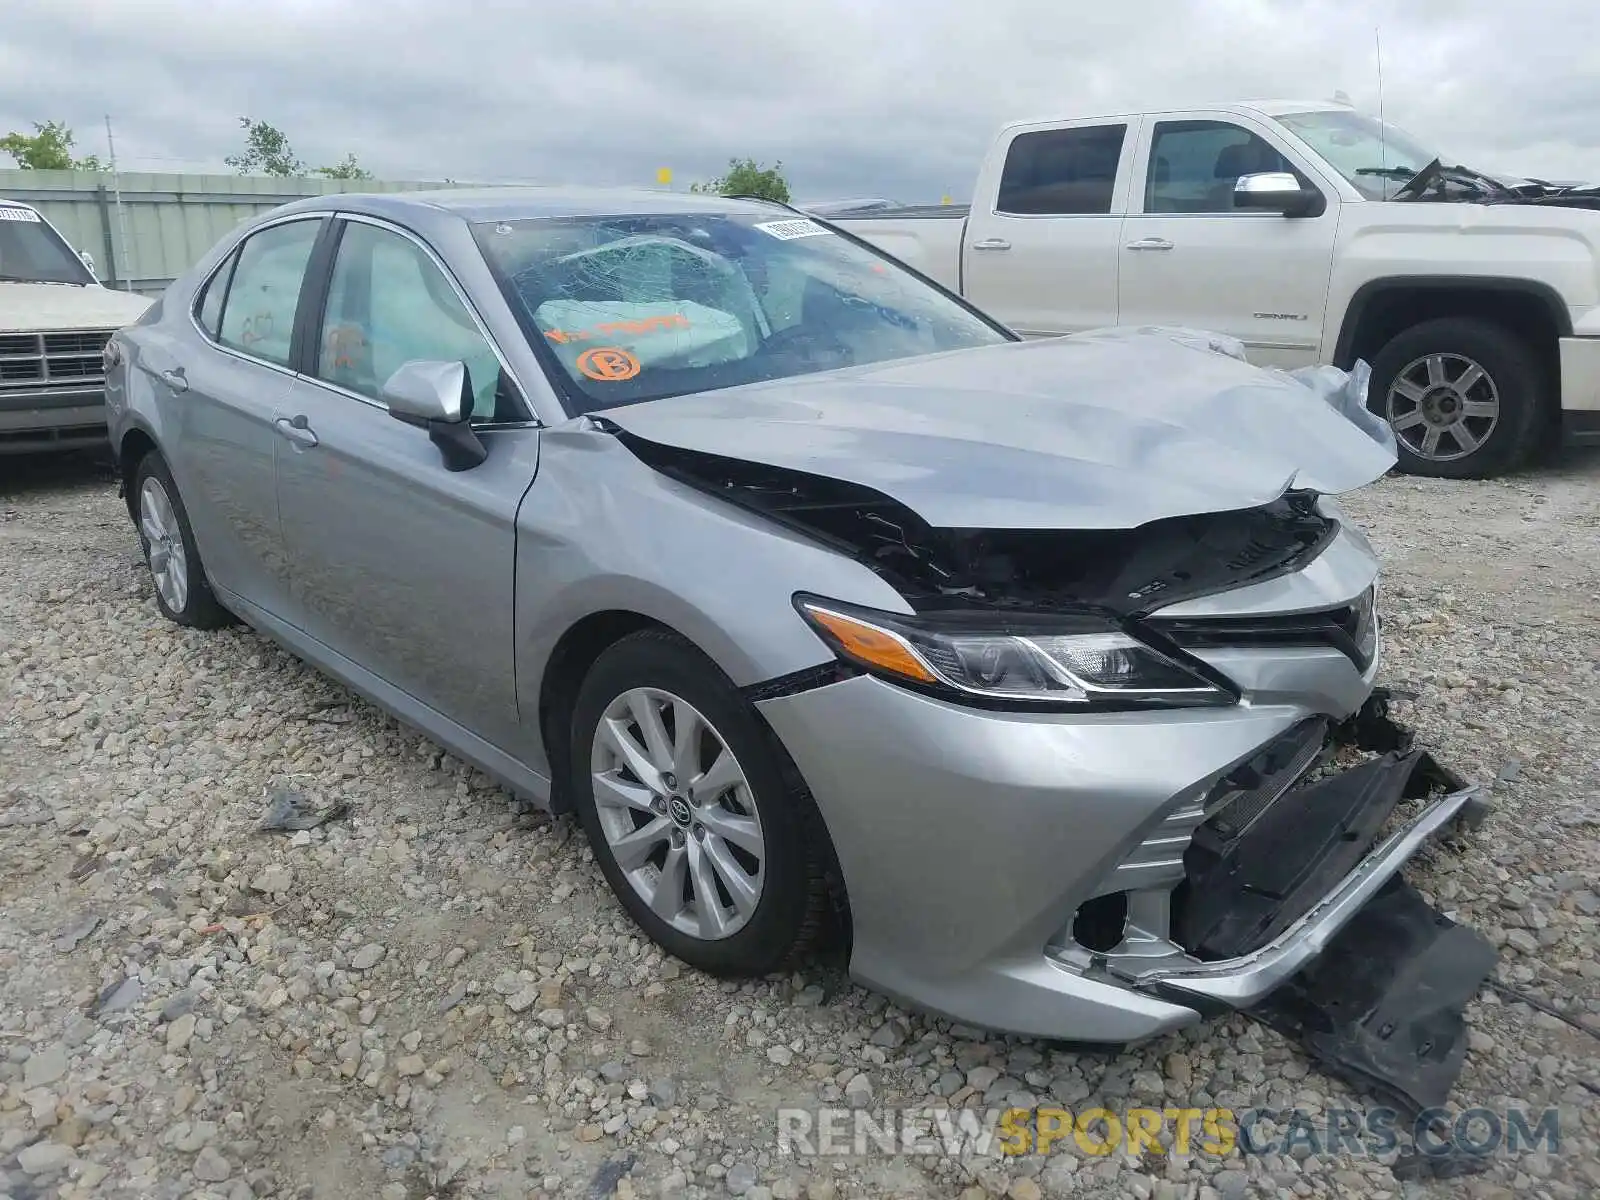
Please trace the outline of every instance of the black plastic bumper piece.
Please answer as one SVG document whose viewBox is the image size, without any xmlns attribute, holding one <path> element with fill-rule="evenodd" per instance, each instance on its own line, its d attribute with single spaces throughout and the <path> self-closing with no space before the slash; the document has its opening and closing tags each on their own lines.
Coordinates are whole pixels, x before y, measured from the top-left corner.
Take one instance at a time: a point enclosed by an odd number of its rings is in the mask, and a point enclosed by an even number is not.
<svg viewBox="0 0 1600 1200">
<path fill-rule="evenodd" d="M 1326 1068 L 1413 1114 L 1444 1104 L 1463 1065 L 1466 1039 L 1462 1011 L 1494 968 L 1497 952 L 1478 932 L 1449 920 L 1429 905 L 1413 887 L 1396 877 L 1358 913 L 1315 961 L 1251 1011 L 1258 1020 L 1297 1040 Z"/>
<path fill-rule="evenodd" d="M 1282 933 L 1339 884 L 1362 861 L 1401 798 L 1418 798 L 1460 783 L 1422 751 L 1391 752 L 1322 781 L 1293 790 L 1238 833 L 1202 825 L 1185 855 L 1186 881 L 1175 905 L 1175 935 L 1179 943 L 1204 960 L 1231 959 L 1250 953 Z"/>
</svg>

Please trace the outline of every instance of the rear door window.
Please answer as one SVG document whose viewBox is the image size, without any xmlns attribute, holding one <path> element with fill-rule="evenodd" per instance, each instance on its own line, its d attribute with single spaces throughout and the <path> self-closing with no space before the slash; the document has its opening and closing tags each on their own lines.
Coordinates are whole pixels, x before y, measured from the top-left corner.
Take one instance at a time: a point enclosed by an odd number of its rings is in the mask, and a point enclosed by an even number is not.
<svg viewBox="0 0 1600 1200">
<path fill-rule="evenodd" d="M 1021 133 L 1014 138 L 1008 150 L 999 185 L 998 212 L 1027 215 L 1102 215 L 1111 213 L 1116 180 L 1127 128 L 1124 123 Z"/>
<path fill-rule="evenodd" d="M 242 245 L 222 311 L 218 340 L 222 345 L 281 366 L 288 366 L 294 321 L 306 268 L 323 220 L 319 218 L 295 221 L 273 226 L 250 236 Z"/>
</svg>

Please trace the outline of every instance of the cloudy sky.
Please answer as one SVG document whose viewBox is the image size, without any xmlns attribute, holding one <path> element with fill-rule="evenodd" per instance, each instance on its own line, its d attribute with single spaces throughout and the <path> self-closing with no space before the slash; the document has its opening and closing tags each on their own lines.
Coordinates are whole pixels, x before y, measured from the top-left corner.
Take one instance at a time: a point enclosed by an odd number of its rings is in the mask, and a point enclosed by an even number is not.
<svg viewBox="0 0 1600 1200">
<path fill-rule="evenodd" d="M 431 0 L 4 0 L 0 40 L 0 133 L 54 118 L 73 127 L 80 153 L 105 152 L 104 114 L 111 114 L 123 169 L 213 171 L 240 145 L 240 115 L 275 123 L 309 164 L 331 163 L 351 152 L 383 178 L 653 184 L 657 167 L 672 166 L 678 185 L 715 174 L 731 155 L 781 160 L 800 199 L 881 194 L 905 200 L 966 199 L 977 161 L 994 129 L 1009 119 L 1121 111 L 1267 96 L 1327 98 L 1337 89 L 1376 110 L 1374 27 L 1381 26 L 1386 117 L 1470 166 L 1557 178 L 1600 177 L 1600 25 L 1593 0 L 878 0 Z"/>
</svg>

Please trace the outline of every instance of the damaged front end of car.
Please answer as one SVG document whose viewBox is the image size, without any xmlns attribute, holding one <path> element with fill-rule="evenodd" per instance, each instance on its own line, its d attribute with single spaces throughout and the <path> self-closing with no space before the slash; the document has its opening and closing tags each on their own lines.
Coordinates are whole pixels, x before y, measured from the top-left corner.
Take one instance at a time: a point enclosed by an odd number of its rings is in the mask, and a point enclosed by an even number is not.
<svg viewBox="0 0 1600 1200">
<path fill-rule="evenodd" d="M 1412 734 L 1388 715 L 1388 695 L 1377 689 L 1354 718 L 1335 724 L 1320 719 L 1303 722 L 1166 818 L 1079 911 L 1071 940 L 1054 949 L 1066 962 L 1212 1013 L 1240 1008 L 1297 1040 L 1324 1066 L 1413 1113 L 1443 1104 L 1462 1066 L 1466 1040 L 1462 1011 L 1495 966 L 1495 950 L 1482 936 L 1437 912 L 1398 872 L 1430 839 L 1479 826 L 1488 810 L 1484 793 L 1412 745 Z"/>
<path fill-rule="evenodd" d="M 829 669 L 748 689 L 791 752 L 836 834 L 856 929 L 853 968 L 864 981 L 916 1005 L 1012 1031 L 1077 1041 L 1146 1037 L 1222 1011 L 1243 1010 L 1294 1037 L 1328 1067 L 1416 1111 L 1443 1102 L 1463 1064 L 1462 1011 L 1495 963 L 1488 942 L 1434 910 L 1399 872 L 1427 842 L 1483 818 L 1484 795 L 1415 747 L 1374 685 L 1379 655 L 1376 559 L 1328 495 L 1371 481 L 1394 455 L 1345 405 L 1365 384 L 1322 372 L 1312 386 L 1273 377 L 1285 400 L 1319 399 L 1299 414 L 1331 447 L 1303 468 L 1273 456 L 1282 441 L 1259 440 L 1234 474 L 1194 467 L 1172 432 L 1176 417 L 1097 412 L 1093 423 L 1035 408 L 1039 437 L 1001 426 L 990 444 L 954 401 L 935 396 L 922 411 L 846 408 L 832 397 L 750 399 L 747 424 L 706 404 L 676 425 L 662 409 L 597 421 L 654 472 L 853 558 L 890 585 L 909 611 L 887 613 L 797 591 L 795 606 L 837 657 Z M 1263 371 L 1197 400 L 1199 436 L 1213 436 L 1245 390 L 1266 388 Z M 958 847 L 978 881 L 929 883 L 924 856 Z M 1012 854 L 970 844 L 987 822 L 1032 844 Z M 1051 453 L 1060 464 L 1058 508 L 1041 499 Z M 1016 496 L 1032 523 L 1009 524 L 996 496 Z M 1228 351 L 1210 347 L 1190 359 L 1202 377 Z M 910 426 L 906 441 L 890 439 L 890 418 Z"/>
</svg>

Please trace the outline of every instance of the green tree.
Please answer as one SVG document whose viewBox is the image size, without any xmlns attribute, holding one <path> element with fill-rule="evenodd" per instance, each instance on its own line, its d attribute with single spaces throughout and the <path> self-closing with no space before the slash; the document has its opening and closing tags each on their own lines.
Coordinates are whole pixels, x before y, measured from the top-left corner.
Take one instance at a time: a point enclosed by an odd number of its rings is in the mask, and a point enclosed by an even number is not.
<svg viewBox="0 0 1600 1200">
<path fill-rule="evenodd" d="M 729 160 L 729 168 L 725 175 L 703 183 L 691 184 L 690 192 L 729 195 L 753 196 L 782 203 L 789 203 L 791 192 L 783 175 L 781 161 L 776 162 L 770 167 L 766 167 L 749 158 L 742 160 L 735 158 Z"/>
<path fill-rule="evenodd" d="M 72 154 L 74 136 L 71 129 L 60 122 L 48 121 L 42 124 L 33 122 L 35 133 L 30 135 L 15 131 L 0 140 L 0 151 L 10 155 L 21 169 L 99 171 L 104 169 L 97 157 L 92 155 L 76 160 Z"/>
<path fill-rule="evenodd" d="M 342 162 L 334 165 L 314 168 L 312 173 L 329 179 L 346 180 L 365 180 L 373 178 L 372 173 L 358 164 L 355 154 L 350 152 Z"/>
<path fill-rule="evenodd" d="M 260 174 L 283 177 L 304 175 L 305 165 L 296 158 L 284 133 L 267 123 L 241 116 L 240 123 L 246 134 L 246 145 L 243 153 L 226 157 L 224 161 L 240 174 Z"/>
</svg>

